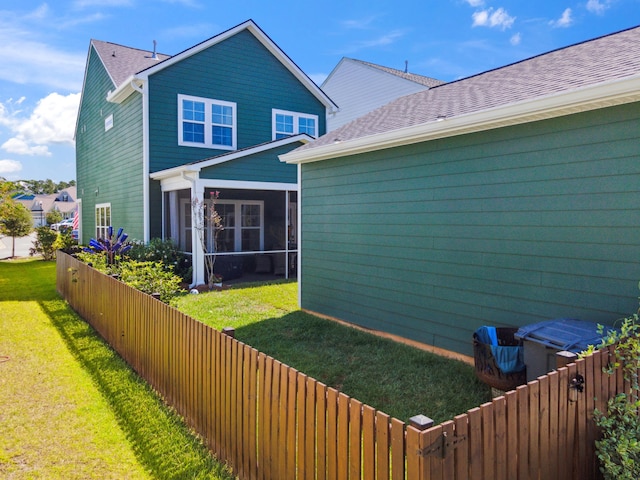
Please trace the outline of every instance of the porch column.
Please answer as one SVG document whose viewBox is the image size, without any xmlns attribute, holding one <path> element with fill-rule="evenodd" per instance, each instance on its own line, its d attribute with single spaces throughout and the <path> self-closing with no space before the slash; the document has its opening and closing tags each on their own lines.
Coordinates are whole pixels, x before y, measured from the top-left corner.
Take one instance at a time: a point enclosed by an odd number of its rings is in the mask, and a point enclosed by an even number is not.
<svg viewBox="0 0 640 480">
<path fill-rule="evenodd" d="M 192 259 L 193 277 L 193 281 L 196 285 L 205 284 L 204 252 L 199 237 L 199 233 L 196 228 L 196 212 L 194 211 L 193 200 L 197 200 L 201 204 L 204 200 L 204 186 L 200 180 L 195 180 L 192 184 L 191 194 L 192 220 L 192 250 L 193 254 Z"/>
</svg>

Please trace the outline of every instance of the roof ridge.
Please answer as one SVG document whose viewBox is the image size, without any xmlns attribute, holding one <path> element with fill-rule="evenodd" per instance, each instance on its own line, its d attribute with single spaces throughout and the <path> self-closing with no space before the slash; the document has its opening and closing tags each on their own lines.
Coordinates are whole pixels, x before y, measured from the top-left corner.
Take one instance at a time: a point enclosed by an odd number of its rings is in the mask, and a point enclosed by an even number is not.
<svg viewBox="0 0 640 480">
<path fill-rule="evenodd" d="M 629 31 L 640 28 L 640 24 L 632 27 L 626 28 L 621 30 L 596 37 L 584 40 L 550 50 L 516 61 L 474 74 L 439 85 L 433 87 L 436 88 L 461 82 L 477 77 L 508 68 L 520 64 L 527 62 L 571 48 L 597 41 Z"/>
<path fill-rule="evenodd" d="M 385 66 L 371 62 L 354 58 L 346 57 L 348 59 L 362 64 L 397 76 L 401 78 L 428 86 L 434 86 L 446 83 L 444 81 L 428 76 L 416 73 L 405 71 L 391 67 Z M 424 79 L 428 82 L 422 82 L 418 79 Z"/>
</svg>

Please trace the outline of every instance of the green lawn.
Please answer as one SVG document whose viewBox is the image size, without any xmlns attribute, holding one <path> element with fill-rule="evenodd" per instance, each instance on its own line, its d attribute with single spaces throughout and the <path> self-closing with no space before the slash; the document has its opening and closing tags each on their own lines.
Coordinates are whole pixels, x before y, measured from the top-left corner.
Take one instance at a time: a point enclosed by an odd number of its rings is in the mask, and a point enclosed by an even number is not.
<svg viewBox="0 0 640 480">
<path fill-rule="evenodd" d="M 0 261 L 0 478 L 17 479 L 115 479 L 174 478 L 229 479 L 234 478 L 211 457 L 200 441 L 187 429 L 176 414 L 164 405 L 149 387 L 60 299 L 55 291 L 55 262 L 31 261 Z"/>
<path fill-rule="evenodd" d="M 290 366 L 375 408 L 404 421 L 417 414 L 425 414 L 440 423 L 490 400 L 490 389 L 476 379 L 472 366 L 462 362 L 445 358 L 310 315 L 299 310 L 297 304 L 297 282 L 276 282 L 272 284 L 238 285 L 232 289 L 182 297 L 177 305 L 180 310 L 218 329 L 230 326 L 236 328 L 236 338 Z"/>
</svg>

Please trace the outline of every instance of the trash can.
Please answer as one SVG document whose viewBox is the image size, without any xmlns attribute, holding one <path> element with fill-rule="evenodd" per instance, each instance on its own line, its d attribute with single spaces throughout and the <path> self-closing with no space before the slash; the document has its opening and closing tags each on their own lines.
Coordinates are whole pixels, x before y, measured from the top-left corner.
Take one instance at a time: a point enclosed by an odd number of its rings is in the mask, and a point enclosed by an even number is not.
<svg viewBox="0 0 640 480">
<path fill-rule="evenodd" d="M 598 333 L 598 323 L 568 318 L 561 318 L 528 325 L 520 328 L 514 336 L 522 341 L 524 348 L 524 361 L 527 372 L 527 381 L 531 381 L 555 369 L 557 363 L 556 354 L 561 351 L 569 351 L 577 354 L 587 349 L 589 345 L 598 345 L 613 327 L 605 327 L 602 334 Z"/>
<path fill-rule="evenodd" d="M 493 389 L 502 392 L 515 389 L 519 385 L 526 383 L 526 370 L 523 358 L 523 348 L 522 341 L 514 337 L 518 327 L 494 327 L 484 326 L 474 332 L 473 337 L 475 372 L 477 377 Z"/>
</svg>

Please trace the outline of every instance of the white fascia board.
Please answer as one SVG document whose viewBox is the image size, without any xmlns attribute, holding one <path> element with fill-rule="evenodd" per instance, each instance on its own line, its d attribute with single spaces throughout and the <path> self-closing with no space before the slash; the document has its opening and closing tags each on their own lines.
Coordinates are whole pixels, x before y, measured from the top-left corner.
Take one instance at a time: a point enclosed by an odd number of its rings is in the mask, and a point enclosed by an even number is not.
<svg viewBox="0 0 640 480">
<path fill-rule="evenodd" d="M 201 184 L 206 188 L 224 189 L 222 188 L 231 189 L 254 190 L 283 191 L 298 191 L 298 183 L 270 182 L 243 181 L 233 180 L 205 179 L 200 179 Z"/>
<path fill-rule="evenodd" d="M 288 137 L 256 146 L 256 147 L 245 149 L 211 158 L 200 162 L 159 171 L 151 174 L 150 179 L 159 180 L 176 176 L 182 176 L 182 172 L 187 173 L 191 172 L 198 173 L 204 168 L 217 165 L 240 158 L 252 155 L 297 142 L 305 144 L 310 142 L 313 138 L 305 134 L 301 134 Z"/>
<path fill-rule="evenodd" d="M 574 90 L 453 117 L 439 121 L 433 121 L 390 131 L 312 148 L 280 155 L 280 160 L 289 163 L 299 164 L 325 160 L 427 141 L 553 118 L 586 111 L 640 101 L 640 75 L 636 75 L 620 80 L 614 80 Z"/>
</svg>

